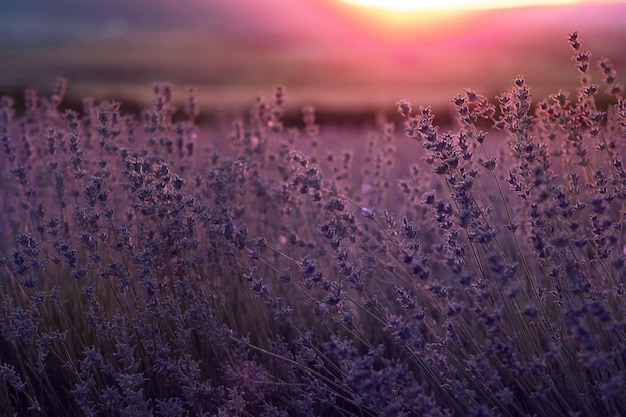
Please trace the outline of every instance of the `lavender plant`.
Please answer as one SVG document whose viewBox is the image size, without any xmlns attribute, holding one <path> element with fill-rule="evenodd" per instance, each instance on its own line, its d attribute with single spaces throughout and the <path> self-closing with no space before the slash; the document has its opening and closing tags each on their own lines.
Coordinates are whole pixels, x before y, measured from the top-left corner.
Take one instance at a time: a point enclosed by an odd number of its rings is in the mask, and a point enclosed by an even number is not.
<svg viewBox="0 0 626 417">
<path fill-rule="evenodd" d="M 258 97 L 247 120 L 233 122 L 231 133 L 196 126 L 199 109 L 191 88 L 182 119 L 174 119 L 173 87 L 155 83 L 153 105 L 138 119 L 120 112 L 120 103 L 84 101 L 82 112 L 61 109 L 67 82 L 59 78 L 51 96 L 39 97 L 34 90 L 26 90 L 24 115 L 16 117 L 12 98 L 0 99 L 0 185 L 2 193 L 0 216 L 0 409 L 1 415 L 176 416 L 602 416 L 619 415 L 626 407 L 624 377 L 626 354 L 624 287 L 625 248 L 623 223 L 626 177 L 621 155 L 626 137 L 626 103 L 611 61 L 602 58 L 597 65 L 605 87 L 605 108 L 599 108 L 601 87 L 591 81 L 591 57 L 574 33 L 568 37 L 581 83 L 574 97 L 561 90 L 536 103 L 522 75 L 494 102 L 469 89 L 451 99 L 457 123 L 445 132 L 435 124 L 432 109 L 401 101 L 396 104 L 417 159 L 410 167 L 399 162 L 398 148 L 407 146 L 389 122 L 364 137 L 359 149 L 345 150 L 331 146 L 340 133 L 319 127 L 312 106 L 303 109 L 303 130 L 283 125 L 285 90 L 278 87 L 270 101 Z"/>
</svg>

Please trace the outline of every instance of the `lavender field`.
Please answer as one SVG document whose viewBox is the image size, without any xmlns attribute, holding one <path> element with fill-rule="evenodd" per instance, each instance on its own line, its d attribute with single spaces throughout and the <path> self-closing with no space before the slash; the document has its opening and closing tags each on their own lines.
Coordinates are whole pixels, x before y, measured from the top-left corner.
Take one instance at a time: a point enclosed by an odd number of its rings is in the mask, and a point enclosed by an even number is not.
<svg viewBox="0 0 626 417">
<path fill-rule="evenodd" d="M 246 116 L 210 125 L 196 123 L 201 114 L 196 90 L 154 83 L 151 105 L 137 117 L 121 110 L 122 103 L 85 98 L 77 110 L 66 106 L 67 81 L 60 77 L 49 95 L 28 88 L 22 97 L 1 97 L 0 113 L 0 416 L 568 416 L 620 416 L 626 409 L 626 275 L 624 227 L 626 176 L 622 155 L 626 142 L 626 107 L 620 75 L 609 59 L 593 56 L 574 32 L 559 47 L 573 55 L 561 77 L 566 85 L 579 82 L 573 95 L 557 84 L 547 97 L 533 95 L 532 84 L 514 72 L 509 90 L 493 98 L 468 88 L 449 98 L 455 119 L 441 124 L 430 109 L 397 97 L 394 119 L 371 120 L 371 128 L 344 128 L 320 124 L 314 107 L 303 107 L 300 121 L 284 117 L 290 93 L 281 87 L 254 101 Z M 187 104 L 175 110 L 174 93 Z"/>
</svg>

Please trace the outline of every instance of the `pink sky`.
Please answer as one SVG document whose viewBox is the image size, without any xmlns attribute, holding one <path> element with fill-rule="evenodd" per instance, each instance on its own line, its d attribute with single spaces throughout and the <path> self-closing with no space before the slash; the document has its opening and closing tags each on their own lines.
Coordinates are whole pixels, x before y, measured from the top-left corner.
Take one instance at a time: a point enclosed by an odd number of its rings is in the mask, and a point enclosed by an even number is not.
<svg viewBox="0 0 626 417">
<path fill-rule="evenodd" d="M 518 74 L 525 74 L 538 94 L 572 86 L 577 82 L 566 39 L 568 33 L 578 29 L 584 46 L 592 50 L 596 58 L 606 56 L 615 62 L 620 80 L 626 68 L 626 2 L 474 12 L 449 15 L 430 23 L 405 17 L 402 22 L 373 18 L 338 0 L 149 0 L 150 8 L 140 1 L 111 0 L 101 3 L 87 3 L 82 0 L 59 0 L 56 7 L 46 9 L 48 0 L 3 0 L 0 12 L 0 85 L 51 86 L 57 74 L 69 77 L 70 92 L 100 96 L 148 92 L 152 81 L 168 80 L 179 86 L 196 85 L 203 96 L 205 108 L 239 106 L 251 102 L 257 93 L 270 94 L 276 84 L 287 87 L 288 103 L 296 107 L 305 103 L 335 108 L 392 107 L 396 100 L 405 97 L 424 104 L 442 104 L 467 86 L 491 96 L 505 89 Z M 3 41 L 20 45 L 20 49 L 3 47 Z M 52 42 L 60 33 L 65 41 L 57 45 Z"/>
</svg>

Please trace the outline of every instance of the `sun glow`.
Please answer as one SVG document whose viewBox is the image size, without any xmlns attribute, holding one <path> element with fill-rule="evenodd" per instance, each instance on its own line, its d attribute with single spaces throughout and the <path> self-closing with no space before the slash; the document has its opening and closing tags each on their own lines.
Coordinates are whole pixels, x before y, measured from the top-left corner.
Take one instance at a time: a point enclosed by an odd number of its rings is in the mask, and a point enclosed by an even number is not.
<svg viewBox="0 0 626 417">
<path fill-rule="evenodd" d="M 337 13 L 380 39 L 390 40 L 394 42 L 405 41 L 418 38 L 431 38 L 453 33 L 459 33 L 474 25 L 483 24 L 485 20 L 489 21 L 496 14 L 485 14 L 495 12 L 509 13 L 508 10 L 542 8 L 567 8 L 578 4 L 607 3 L 613 0 L 319 0 L 334 5 Z"/>
<path fill-rule="evenodd" d="M 399 12 L 408 11 L 452 9 L 477 10 L 535 6 L 548 5 L 564 5 L 577 3 L 581 0 L 338 0 L 342 2 L 369 8 L 373 8 Z"/>
</svg>

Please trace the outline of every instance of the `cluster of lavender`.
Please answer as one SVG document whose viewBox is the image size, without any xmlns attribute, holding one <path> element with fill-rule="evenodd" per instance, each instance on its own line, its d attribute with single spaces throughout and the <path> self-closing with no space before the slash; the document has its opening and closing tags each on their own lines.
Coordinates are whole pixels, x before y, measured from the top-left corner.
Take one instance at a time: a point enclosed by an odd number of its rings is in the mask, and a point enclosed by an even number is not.
<svg viewBox="0 0 626 417">
<path fill-rule="evenodd" d="M 408 168 L 399 163 L 394 124 L 386 123 L 355 152 L 330 145 L 340 137 L 324 137 L 311 107 L 303 110 L 304 130 L 283 126 L 284 90 L 278 87 L 271 102 L 259 97 L 247 120 L 235 122 L 230 133 L 195 126 L 198 108 L 192 89 L 182 119 L 175 121 L 171 85 L 155 84 L 153 104 L 140 121 L 120 113 L 120 103 L 84 101 L 82 113 L 60 109 L 66 86 L 61 78 L 48 98 L 26 90 L 24 117 L 15 118 L 12 98 L 0 99 L 0 415 L 173 416 L 613 416 L 626 409 L 626 332 L 624 215 L 626 200 L 626 175 L 621 156 L 626 140 L 626 101 L 609 60 L 599 61 L 608 107 L 597 107 L 600 86 L 591 82 L 591 53 L 582 50 L 576 32 L 569 37 L 581 83 L 574 98 L 561 91 L 536 104 L 522 76 L 494 103 L 470 89 L 452 99 L 459 128 L 441 133 L 429 107 L 414 111 L 409 101 L 397 102 L 408 135 L 424 157 Z"/>
</svg>

